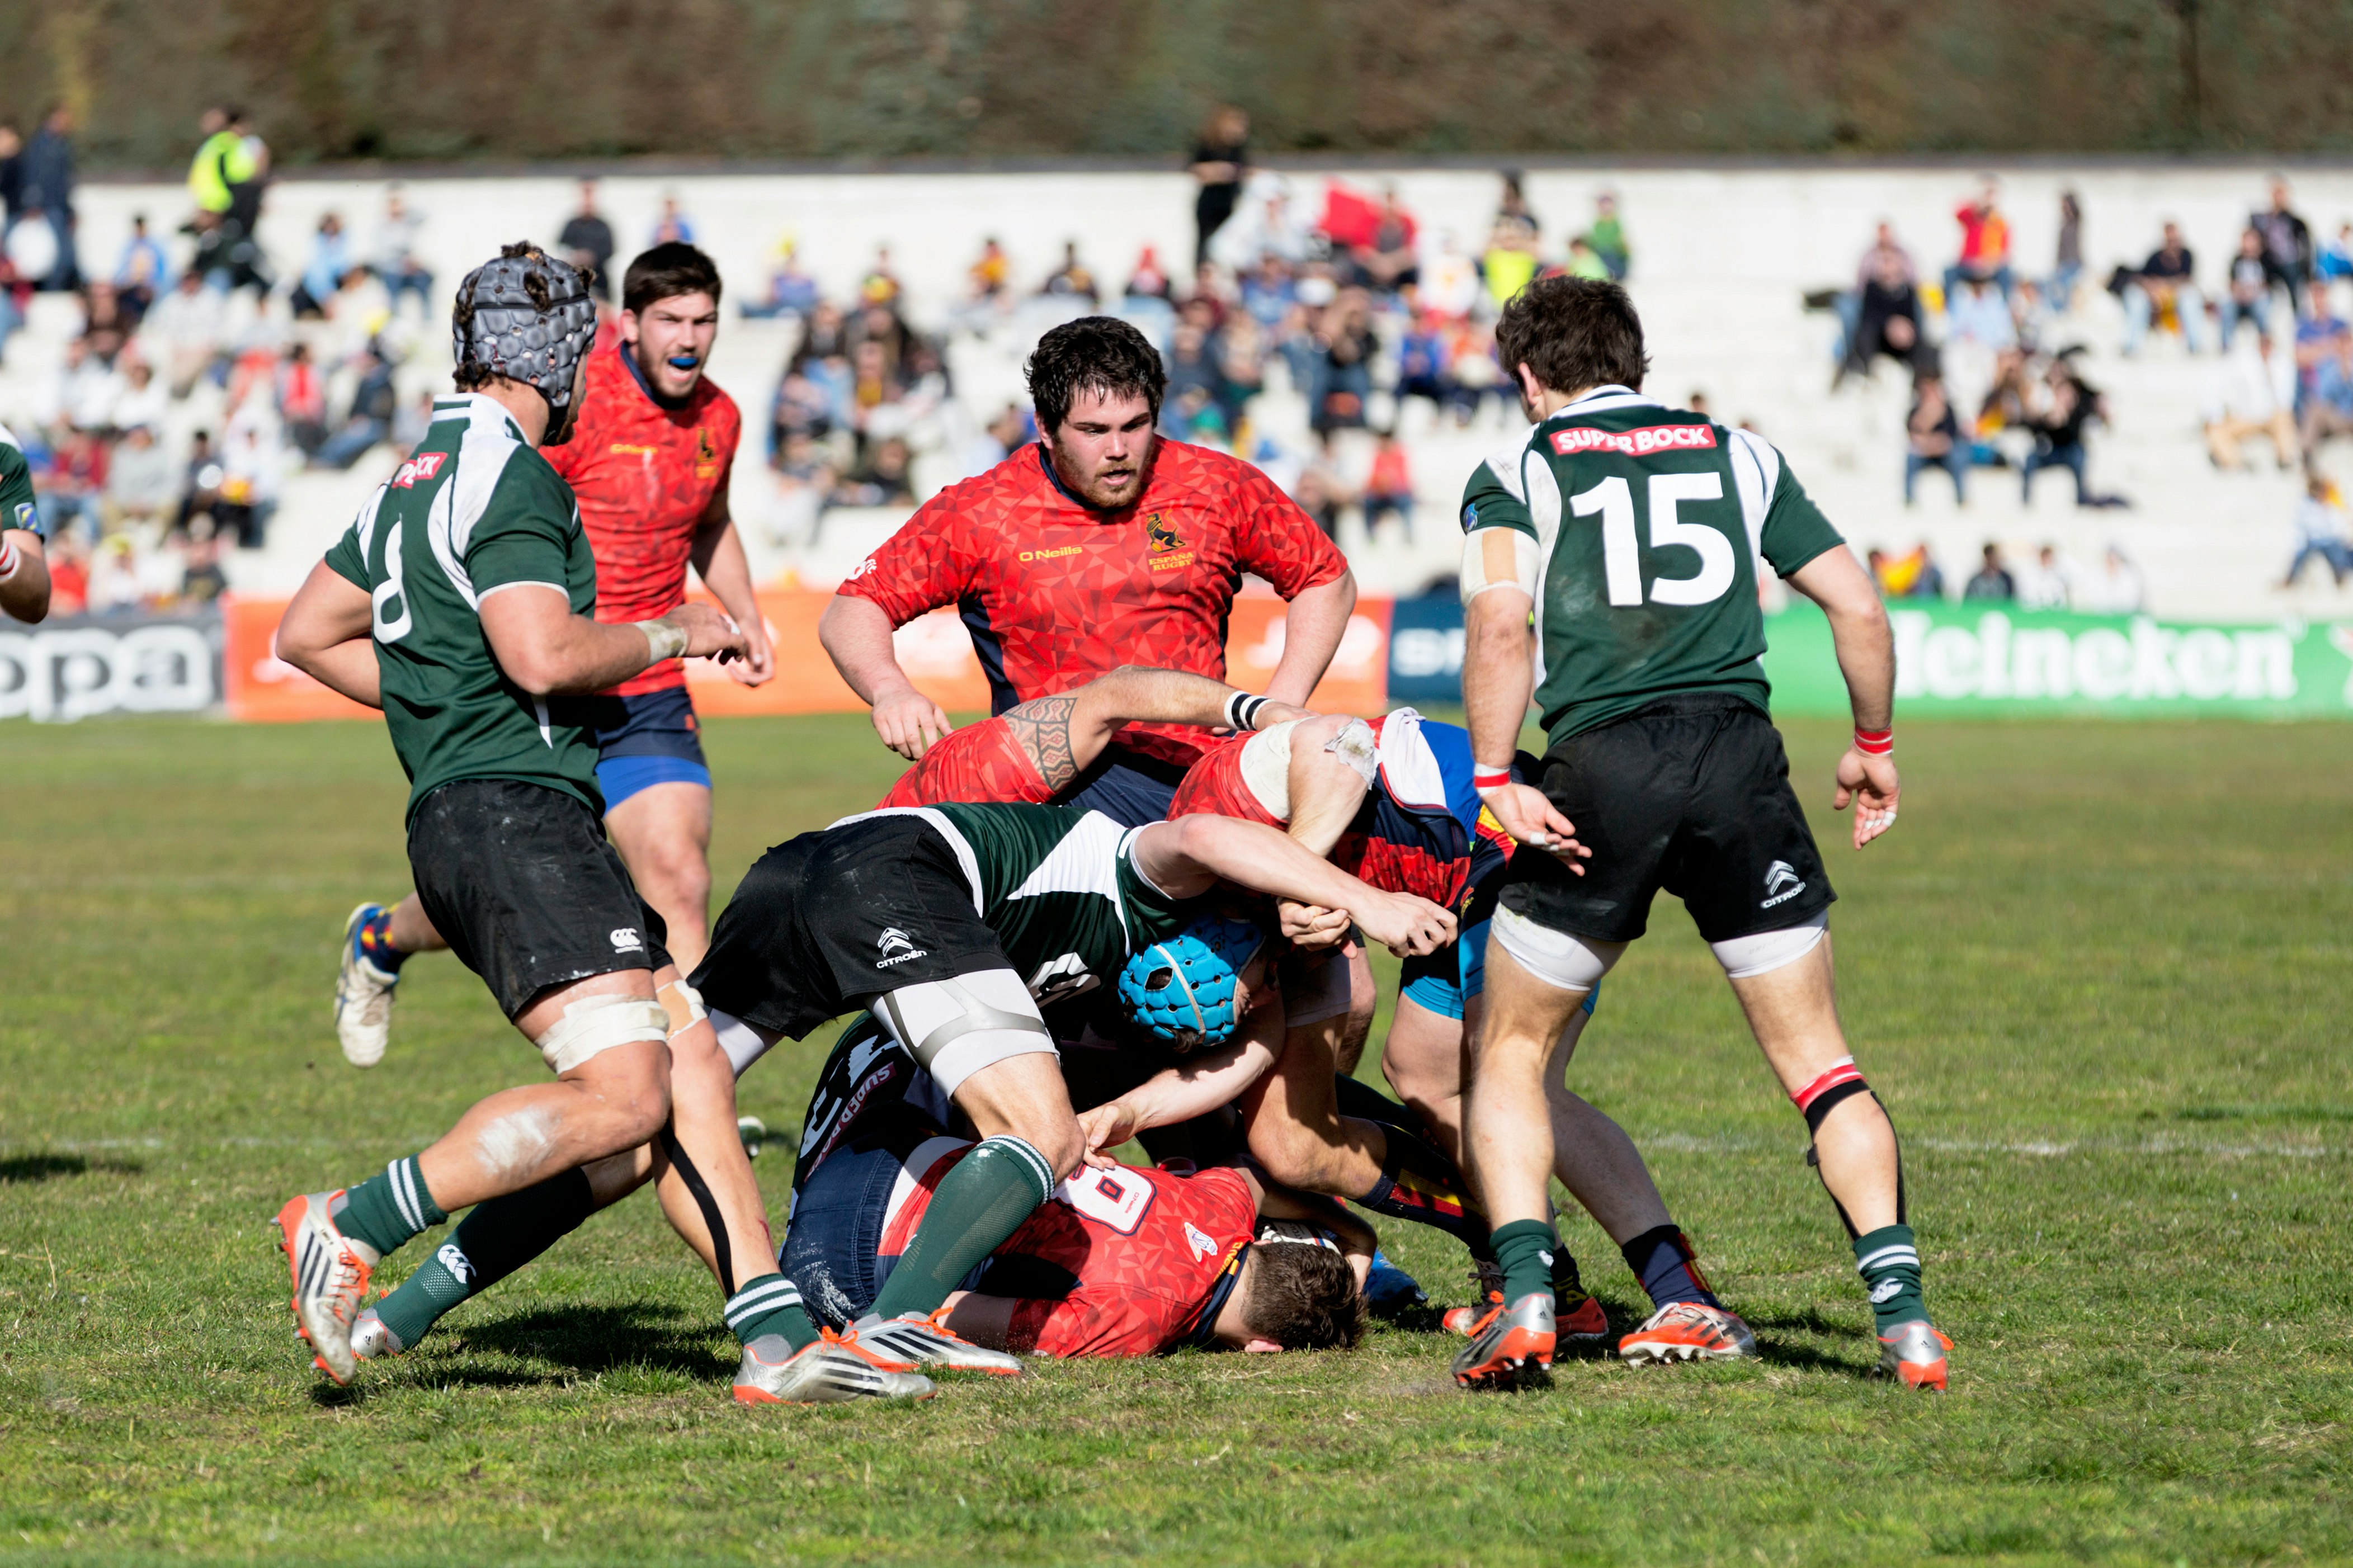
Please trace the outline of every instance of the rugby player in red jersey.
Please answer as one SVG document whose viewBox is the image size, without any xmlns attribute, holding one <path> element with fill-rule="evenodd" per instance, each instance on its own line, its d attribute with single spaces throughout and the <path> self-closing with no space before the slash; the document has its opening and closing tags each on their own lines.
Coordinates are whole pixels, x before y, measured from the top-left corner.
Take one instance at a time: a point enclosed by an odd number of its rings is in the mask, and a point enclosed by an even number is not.
<svg viewBox="0 0 2353 1568">
<path fill-rule="evenodd" d="M 755 687 L 772 678 L 774 658 L 726 495 L 742 421 L 734 401 L 703 374 L 717 326 L 722 281 L 712 261 L 691 245 L 659 245 L 635 258 L 625 275 L 618 341 L 589 358 L 583 409 L 571 441 L 546 453 L 576 498 L 597 571 L 596 618 L 613 624 L 659 617 L 683 604 L 690 563 L 744 634 L 747 655 L 726 667 L 733 679 Z M 712 784 L 681 660 L 669 658 L 603 695 L 596 732 L 606 826 L 642 896 L 668 922 L 668 945 L 683 972 L 691 972 L 707 946 Z M 364 903 L 348 918 L 334 1012 L 344 1055 L 356 1066 L 374 1066 L 385 1050 L 394 988 L 408 955 L 446 947 L 413 893 L 395 907 Z"/>
<path fill-rule="evenodd" d="M 1123 665 L 1146 665 L 1223 679 L 1226 621 L 1245 573 L 1264 578 L 1290 603 L 1283 655 L 1266 695 L 1303 706 L 1336 650 L 1355 602 L 1355 582 L 1338 548 L 1262 472 L 1224 453 L 1161 437 L 1154 432 L 1166 377 L 1157 353 L 1135 328 L 1110 317 L 1086 317 L 1049 331 L 1028 363 L 1028 378 L 1043 440 L 932 499 L 842 584 L 821 621 L 820 637 L 846 681 L 873 707 L 873 723 L 882 742 L 913 762 L 953 728 L 938 706 L 915 689 L 894 658 L 892 631 L 931 609 L 956 605 L 992 689 L 992 712 L 1070 689 Z M 1099 810 L 1129 827 L 1165 817 L 1176 781 L 1213 740 L 1194 725 L 1133 725 L 1058 800 Z"/>
</svg>

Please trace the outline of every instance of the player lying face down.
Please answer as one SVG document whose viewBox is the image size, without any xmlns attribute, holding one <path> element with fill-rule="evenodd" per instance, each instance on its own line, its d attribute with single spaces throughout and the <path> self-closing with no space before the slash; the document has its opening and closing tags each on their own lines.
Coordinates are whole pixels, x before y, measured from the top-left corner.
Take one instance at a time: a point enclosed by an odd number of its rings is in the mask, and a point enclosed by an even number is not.
<svg viewBox="0 0 2353 1568">
<path fill-rule="evenodd" d="M 964 1342 L 935 1321 L 948 1296 L 1078 1166 L 1084 1145 L 1039 1004 L 1083 994 L 1119 975 L 1133 953 L 1185 930 L 1209 896 L 1229 889 L 1345 910 L 1362 931 L 1402 954 L 1430 952 L 1453 938 L 1453 916 L 1423 899 L 1372 889 L 1263 826 L 1207 816 L 1124 830 L 1099 814 L 1050 806 L 955 805 L 857 816 L 772 849 L 745 877 L 717 923 L 712 949 L 693 977 L 722 1041 L 742 1064 L 775 1042 L 854 1010 L 871 1010 L 901 1049 L 936 1080 L 981 1140 L 942 1182 L 898 1265 L 849 1335 L 886 1369 L 930 1365 L 1016 1372 L 1019 1363 Z M 744 1306 L 782 1319 L 776 1346 L 748 1357 L 736 1394 L 746 1402 L 831 1395 L 805 1387 L 793 1367 L 818 1335 L 787 1279 Z"/>
</svg>

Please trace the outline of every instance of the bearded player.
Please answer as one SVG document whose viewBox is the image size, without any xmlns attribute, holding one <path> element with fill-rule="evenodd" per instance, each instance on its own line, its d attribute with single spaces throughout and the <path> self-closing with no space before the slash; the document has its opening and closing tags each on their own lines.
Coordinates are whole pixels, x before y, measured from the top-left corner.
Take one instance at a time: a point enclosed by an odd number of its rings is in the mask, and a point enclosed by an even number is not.
<svg viewBox="0 0 2353 1568">
<path fill-rule="evenodd" d="M 821 622 L 820 637 L 845 681 L 873 707 L 872 723 L 883 742 L 913 762 L 953 729 L 938 705 L 917 692 L 894 658 L 892 631 L 932 609 L 956 605 L 991 687 L 993 713 L 1070 689 L 1123 665 L 1150 665 L 1223 679 L 1227 618 L 1245 573 L 1265 578 L 1290 604 L 1283 652 L 1266 695 L 1279 702 L 1304 705 L 1341 641 L 1356 594 L 1344 556 L 1311 519 L 1259 470 L 1236 458 L 1155 434 L 1166 377 L 1157 351 L 1128 323 L 1098 315 L 1063 324 L 1044 334 L 1026 368 L 1042 440 L 929 500 L 842 584 Z M 1058 797 L 1134 827 L 1164 818 L 1177 780 L 1213 740 L 1198 726 L 1132 725 Z"/>
<path fill-rule="evenodd" d="M 585 405 L 573 438 L 546 456 L 576 497 L 597 572 L 597 618 L 614 624 L 657 618 L 684 604 L 690 563 L 744 633 L 747 657 L 725 668 L 736 681 L 756 687 L 772 678 L 774 663 L 743 546 L 728 510 L 728 485 L 742 422 L 735 403 L 703 374 L 717 328 L 722 281 L 712 259 L 691 246 L 670 242 L 643 252 L 626 271 L 618 341 L 589 359 Z M 671 658 L 600 695 L 593 711 L 606 826 L 644 898 L 667 921 L 669 946 L 683 971 L 691 971 L 707 945 L 712 784 L 681 659 Z M 414 953 L 447 947 L 413 893 L 394 907 L 363 903 L 347 921 L 335 1012 L 345 1058 L 362 1068 L 382 1059 L 400 966 Z"/>
</svg>

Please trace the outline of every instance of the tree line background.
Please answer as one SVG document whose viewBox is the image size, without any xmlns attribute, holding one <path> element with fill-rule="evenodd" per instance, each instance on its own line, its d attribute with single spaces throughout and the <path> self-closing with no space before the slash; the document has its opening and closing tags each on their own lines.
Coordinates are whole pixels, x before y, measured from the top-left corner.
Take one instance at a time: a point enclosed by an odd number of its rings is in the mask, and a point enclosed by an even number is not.
<svg viewBox="0 0 2353 1568">
<path fill-rule="evenodd" d="M 1176 156 L 1216 102 L 1250 109 L 1261 153 L 2328 153 L 2353 150 L 2353 3 L 2344 0 L 590 0 L 528 6 L 444 0 L 41 0 L 0 8 L 0 110 L 24 123 L 58 100 L 76 109 L 84 166 L 171 170 L 193 151 L 195 116 L 209 101 L 245 103 L 282 165 L 347 160 L 546 160 L 654 154 L 747 158 Z"/>
</svg>

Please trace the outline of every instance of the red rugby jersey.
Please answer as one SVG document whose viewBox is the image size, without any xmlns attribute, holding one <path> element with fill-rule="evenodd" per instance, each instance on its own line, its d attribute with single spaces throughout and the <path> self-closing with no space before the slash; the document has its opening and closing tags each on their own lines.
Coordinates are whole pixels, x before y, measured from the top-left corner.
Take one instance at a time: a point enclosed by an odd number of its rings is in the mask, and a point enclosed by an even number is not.
<svg viewBox="0 0 2353 1568">
<path fill-rule="evenodd" d="M 1192 1333 L 1241 1247 L 1256 1235 L 1256 1208 L 1247 1181 L 1232 1169 L 1211 1169 L 1190 1174 L 1124 1165 L 1108 1171 L 1082 1167 L 992 1255 L 1027 1280 L 1068 1281 L 1051 1294 L 1031 1294 L 1029 1285 L 1012 1316 L 1008 1349 L 1061 1356 L 1145 1356 L 1176 1346 Z M 913 1236 L 938 1183 L 971 1148 L 959 1144 L 935 1159 L 887 1222 L 877 1255 L 896 1256 Z"/>
<path fill-rule="evenodd" d="M 1043 443 L 1025 447 L 986 473 L 951 487 L 928 501 L 839 588 L 879 605 L 896 626 L 941 605 L 956 605 L 991 686 L 993 712 L 1074 688 L 1125 664 L 1173 668 L 1223 679 L 1227 617 L 1245 572 L 1265 578 L 1284 599 L 1341 576 L 1347 563 L 1333 542 L 1263 472 L 1229 455 L 1163 437 L 1144 492 L 1133 505 L 1106 513 L 1085 507 L 1059 484 Z M 1123 731 L 1122 745 L 1188 767 L 1211 741 L 1207 731 L 1183 725 L 1138 725 Z"/>
<path fill-rule="evenodd" d="M 542 451 L 575 492 L 597 571 L 596 618 L 603 623 L 629 623 L 661 616 L 683 603 L 692 541 L 715 495 L 724 495 L 742 426 L 733 400 L 704 375 L 681 407 L 667 408 L 655 402 L 630 360 L 628 345 L 617 342 L 591 355 L 579 422 L 568 442 Z M 626 695 L 677 687 L 685 681 L 680 660 L 662 661 L 614 689 Z"/>
</svg>

